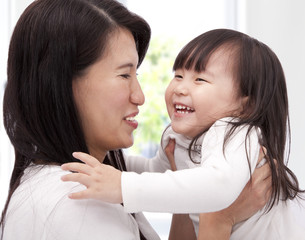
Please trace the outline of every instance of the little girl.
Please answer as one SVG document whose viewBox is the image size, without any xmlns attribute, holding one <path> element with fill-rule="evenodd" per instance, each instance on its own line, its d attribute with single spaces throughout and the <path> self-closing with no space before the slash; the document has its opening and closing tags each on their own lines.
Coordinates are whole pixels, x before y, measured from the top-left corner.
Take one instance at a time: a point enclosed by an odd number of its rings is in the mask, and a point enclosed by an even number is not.
<svg viewBox="0 0 305 240">
<path fill-rule="evenodd" d="M 260 146 L 265 146 L 267 150 L 265 158 L 272 170 L 272 192 L 270 201 L 265 208 L 247 220 L 234 226 L 230 239 L 305 239 L 305 231 L 295 219 L 291 211 L 291 206 L 301 191 L 296 177 L 286 165 L 284 154 L 286 144 L 287 128 L 289 131 L 288 104 L 285 77 L 280 63 L 275 54 L 264 44 L 240 32 L 224 29 L 208 31 L 194 39 L 181 50 L 174 63 L 175 76 L 167 88 L 165 96 L 168 112 L 171 119 L 171 126 L 165 130 L 157 156 L 147 161 L 141 157 L 127 157 L 127 169 L 134 169 L 139 173 L 129 172 L 118 173 L 113 169 L 108 167 L 96 173 L 98 177 L 93 176 L 94 167 L 90 167 L 93 158 L 77 152 L 74 156 L 90 164 L 85 165 L 76 163 L 63 165 L 62 169 L 78 171 L 83 174 L 68 174 L 62 179 L 77 181 L 87 186 L 88 190 L 71 194 L 70 198 L 95 198 L 115 203 L 123 202 L 126 212 L 150 211 L 178 213 L 190 213 L 197 233 L 199 220 L 197 213 L 218 211 L 229 206 L 239 195 L 256 167 Z M 175 139 L 176 143 L 174 154 L 178 171 L 166 171 L 170 166 L 165 154 L 164 147 L 170 139 Z M 277 167 L 274 163 L 273 159 L 277 159 Z M 144 171 L 161 173 L 149 173 Z"/>
</svg>

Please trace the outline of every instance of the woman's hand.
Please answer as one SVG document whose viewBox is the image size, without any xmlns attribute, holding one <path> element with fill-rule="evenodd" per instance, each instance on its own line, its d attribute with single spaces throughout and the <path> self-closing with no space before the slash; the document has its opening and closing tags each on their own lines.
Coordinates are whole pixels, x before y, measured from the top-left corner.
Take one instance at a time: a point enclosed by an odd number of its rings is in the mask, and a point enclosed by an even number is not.
<svg viewBox="0 0 305 240">
<path fill-rule="evenodd" d="M 76 162 L 63 164 L 61 167 L 64 171 L 65 170 L 73 171 L 74 173 L 69 174 L 62 176 L 61 180 L 66 181 L 79 182 L 87 187 L 87 189 L 79 192 L 69 194 L 70 199 L 89 199 L 87 198 L 102 200 L 111 203 L 122 203 L 121 178 L 121 171 L 116 169 L 111 166 L 100 163 L 97 159 L 85 153 L 76 152 L 72 155 L 86 164 Z"/>
<path fill-rule="evenodd" d="M 173 214 L 172 218 L 170 231 L 168 240 L 195 240 L 196 236 L 194 228 L 192 221 L 189 216 L 189 214 Z M 167 146 L 166 146 L 164 150 L 167 157 L 169 161 L 171 168 L 172 172 L 177 170 L 174 157 L 175 141 L 174 139 L 170 139 L 170 140 Z"/>
<path fill-rule="evenodd" d="M 168 145 L 166 146 L 164 150 L 167 157 L 169 161 L 171 168 L 172 171 L 176 171 L 177 170 L 174 157 L 175 141 L 175 139 L 170 139 Z"/>
<path fill-rule="evenodd" d="M 264 165 L 260 167 L 255 169 L 254 173 L 252 175 L 252 180 L 249 181 L 241 193 L 236 201 L 230 206 L 226 209 L 222 210 L 225 214 L 227 216 L 230 218 L 233 225 L 247 219 L 253 215 L 265 206 L 269 200 L 271 195 L 272 185 L 271 172 L 270 168 L 268 164 L 264 164 Z M 263 150 L 261 150 L 260 155 L 259 162 L 263 160 L 264 156 Z"/>
<path fill-rule="evenodd" d="M 253 215 L 259 210 L 263 208 L 269 200 L 271 195 L 271 172 L 270 168 L 268 164 L 264 164 L 263 166 L 255 170 L 252 176 L 252 180 L 249 181 L 238 198 L 227 208 L 217 212 L 211 213 L 204 213 L 200 214 L 199 232 L 198 239 L 201 240 L 206 240 L 204 239 L 213 240 L 213 239 L 222 240 L 229 239 L 233 225 L 247 219 Z M 262 149 L 260 153 L 259 162 L 263 160 L 264 156 L 264 150 Z"/>
</svg>

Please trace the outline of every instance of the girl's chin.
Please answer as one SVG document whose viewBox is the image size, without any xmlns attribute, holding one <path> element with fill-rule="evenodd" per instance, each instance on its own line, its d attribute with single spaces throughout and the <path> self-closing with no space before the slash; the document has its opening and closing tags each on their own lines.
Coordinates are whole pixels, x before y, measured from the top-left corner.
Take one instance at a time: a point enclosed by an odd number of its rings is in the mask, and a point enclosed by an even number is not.
<svg viewBox="0 0 305 240">
<path fill-rule="evenodd" d="M 171 126 L 174 132 L 175 132 L 182 135 L 187 136 L 188 134 L 186 133 L 188 133 L 185 128 L 185 126 L 182 126 L 179 124 L 172 123 Z"/>
<path fill-rule="evenodd" d="M 187 138 L 192 139 L 200 133 L 201 132 L 199 132 L 194 131 L 193 133 L 191 129 L 186 129 L 185 124 L 178 124 L 172 123 L 171 126 L 174 132 L 178 133 L 178 134 L 182 135 Z"/>
</svg>

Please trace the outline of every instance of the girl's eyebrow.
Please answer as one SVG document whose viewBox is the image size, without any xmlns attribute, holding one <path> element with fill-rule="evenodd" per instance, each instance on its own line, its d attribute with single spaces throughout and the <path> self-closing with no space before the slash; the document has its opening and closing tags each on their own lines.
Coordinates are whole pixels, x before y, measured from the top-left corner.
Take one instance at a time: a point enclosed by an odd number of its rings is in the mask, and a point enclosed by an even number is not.
<svg viewBox="0 0 305 240">
<path fill-rule="evenodd" d="M 205 74 L 211 77 L 214 77 L 214 73 L 206 69 L 203 71 L 199 72 L 199 74 Z"/>
</svg>

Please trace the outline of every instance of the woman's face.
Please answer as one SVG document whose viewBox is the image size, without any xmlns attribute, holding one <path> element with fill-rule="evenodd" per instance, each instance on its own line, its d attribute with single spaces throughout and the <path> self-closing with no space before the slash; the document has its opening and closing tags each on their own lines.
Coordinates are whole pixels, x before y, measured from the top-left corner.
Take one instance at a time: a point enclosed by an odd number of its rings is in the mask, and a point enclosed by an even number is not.
<svg viewBox="0 0 305 240">
<path fill-rule="evenodd" d="M 89 67 L 81 77 L 76 78 L 73 82 L 73 91 L 76 104 L 79 112 L 86 141 L 90 154 L 101 160 L 103 159 L 107 151 L 122 148 L 130 147 L 133 143 L 133 137 L 132 132 L 136 129 L 138 124 L 133 118 L 139 113 L 138 106 L 143 104 L 145 100 L 144 96 L 138 81 L 136 73 L 138 61 L 138 55 L 134 39 L 132 35 L 128 30 L 122 29 L 112 34 L 108 41 L 108 45 L 101 59 Z"/>
</svg>

